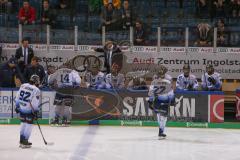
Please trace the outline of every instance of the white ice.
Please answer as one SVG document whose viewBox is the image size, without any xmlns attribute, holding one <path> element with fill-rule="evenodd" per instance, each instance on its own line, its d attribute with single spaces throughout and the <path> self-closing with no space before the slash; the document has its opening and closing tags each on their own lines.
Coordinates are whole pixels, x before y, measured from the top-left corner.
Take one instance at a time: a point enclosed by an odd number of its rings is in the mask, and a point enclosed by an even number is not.
<svg viewBox="0 0 240 160">
<path fill-rule="evenodd" d="M 240 160 L 240 130 L 224 129 L 203 129 L 181 128 L 167 128 L 167 139 L 159 141 L 157 137 L 158 127 L 121 127 L 99 126 L 84 126 L 58 127 L 42 126 L 43 133 L 47 141 L 55 142 L 55 146 L 45 146 L 43 142 L 37 126 L 34 126 L 30 140 L 33 144 L 32 148 L 28 149 L 22 149 L 18 147 L 19 137 L 19 125 L 0 125 L 0 160 Z"/>
</svg>

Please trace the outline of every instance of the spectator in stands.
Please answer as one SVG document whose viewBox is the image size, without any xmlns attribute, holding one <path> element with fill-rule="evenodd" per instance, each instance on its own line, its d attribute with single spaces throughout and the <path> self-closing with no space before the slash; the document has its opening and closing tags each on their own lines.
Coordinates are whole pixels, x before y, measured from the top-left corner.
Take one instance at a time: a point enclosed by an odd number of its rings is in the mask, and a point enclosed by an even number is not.
<svg viewBox="0 0 240 160">
<path fill-rule="evenodd" d="M 129 2 L 128 0 L 124 0 L 123 3 L 123 5 L 121 9 L 121 15 L 123 27 L 121 28 L 129 30 L 130 26 L 132 26 L 133 19 L 134 15 L 133 17 L 133 11 L 131 7 L 129 6 Z"/>
<path fill-rule="evenodd" d="M 112 30 L 116 30 L 120 27 L 116 24 L 118 17 L 117 12 L 112 3 L 107 3 L 109 4 L 105 7 L 104 8 L 101 14 L 102 26 L 105 26 L 107 31 Z"/>
<path fill-rule="evenodd" d="M 24 0 L 23 2 L 23 6 L 19 11 L 18 17 L 19 19 L 19 23 L 22 24 L 26 25 L 29 24 L 34 24 L 36 20 L 36 12 L 34 8 L 30 6 L 30 5 L 28 0 Z"/>
<path fill-rule="evenodd" d="M 214 0 L 213 5 L 214 3 L 214 9 L 216 18 L 217 17 L 224 17 L 225 15 L 225 0 Z"/>
<path fill-rule="evenodd" d="M 190 66 L 189 64 L 185 64 L 183 67 L 183 73 L 178 76 L 177 79 L 176 84 L 176 88 L 177 90 L 190 91 L 194 91 L 198 90 L 198 82 L 195 75 L 194 75 L 190 73 L 191 71 Z"/>
<path fill-rule="evenodd" d="M 207 1 L 205 0 L 197 0 L 197 13 L 200 18 L 206 18 L 208 15 L 208 8 Z"/>
<path fill-rule="evenodd" d="M 225 44 L 225 24 L 224 19 L 219 19 L 216 25 L 217 29 L 217 45 L 223 47 Z"/>
<path fill-rule="evenodd" d="M 44 24 L 53 25 L 51 26 L 55 25 L 56 21 L 55 22 L 56 17 L 56 13 L 54 9 L 50 7 L 49 2 L 49 0 L 44 0 L 43 3 L 43 10 L 41 16 L 41 23 Z"/>
<path fill-rule="evenodd" d="M 88 6 L 89 4 L 89 9 L 91 13 L 100 13 L 101 12 L 101 8 L 103 4 L 103 1 L 101 0 L 89 0 L 88 3 L 89 1 Z"/>
<path fill-rule="evenodd" d="M 202 79 L 202 90 L 209 91 L 220 91 L 222 88 L 222 82 L 221 75 L 218 73 L 214 71 L 214 68 L 212 64 L 208 64 L 206 67 L 206 71 L 202 76 L 201 81 Z"/>
<path fill-rule="evenodd" d="M 15 56 L 18 60 L 18 63 L 21 71 L 23 74 L 25 66 L 29 65 L 31 62 L 32 57 L 33 59 L 34 54 L 33 49 L 29 47 L 29 43 L 28 39 L 24 38 L 22 41 L 22 46 L 17 49 L 15 55 Z"/>
<path fill-rule="evenodd" d="M 148 88 L 145 80 L 143 79 L 145 78 L 138 77 L 134 77 L 128 84 L 127 89 L 130 90 L 148 90 Z"/>
<path fill-rule="evenodd" d="M 114 8 L 119 9 L 121 8 L 121 0 L 103 0 L 103 3 L 106 8 L 110 2 L 111 3 L 112 3 L 114 7 Z"/>
<path fill-rule="evenodd" d="M 0 13 L 10 13 L 12 6 L 12 2 L 9 0 L 0 0 Z"/>
<path fill-rule="evenodd" d="M 42 83 L 46 75 L 45 76 L 45 72 L 43 66 L 38 63 L 39 59 L 39 58 L 34 56 L 31 60 L 31 64 L 26 67 L 25 68 L 24 72 L 24 76 L 27 82 L 29 82 L 30 79 L 32 75 L 38 75 L 40 78 L 40 80 Z"/>
<path fill-rule="evenodd" d="M 199 23 L 197 27 L 198 37 L 198 41 L 196 42 L 195 43 L 196 46 L 210 46 L 212 41 L 212 36 L 213 36 L 211 32 L 212 32 L 211 26 L 207 23 L 200 23 L 200 25 Z"/>
<path fill-rule="evenodd" d="M 59 0 L 58 5 L 56 7 L 57 12 L 60 12 L 62 14 L 70 14 L 71 6 L 70 2 L 72 1 L 68 0 L 70 1 L 66 0 Z"/>
<path fill-rule="evenodd" d="M 180 8 L 179 16 L 183 16 L 183 9 L 182 11 L 183 7 L 183 4 L 184 0 L 178 0 L 179 4 L 179 10 Z M 167 8 L 167 6 L 168 0 L 164 0 L 164 7 Z M 166 14 L 166 13 L 165 12 L 165 14 Z"/>
<path fill-rule="evenodd" d="M 143 25 L 141 21 L 139 20 L 138 19 L 135 23 L 134 38 L 134 45 L 146 45 L 146 34 L 147 36 L 145 29 L 144 30 Z"/>
<path fill-rule="evenodd" d="M 234 18 L 240 17 L 240 0 L 231 0 L 230 4 L 231 16 Z"/>
<path fill-rule="evenodd" d="M 10 58 L 8 62 L 2 64 L 0 68 L 0 77 L 1 75 L 0 82 L 0 87 L 9 88 L 13 88 L 19 86 L 20 86 L 21 82 L 20 78 L 19 77 L 19 72 L 20 72 L 17 67 L 17 59 L 13 57 L 11 58 Z"/>
</svg>

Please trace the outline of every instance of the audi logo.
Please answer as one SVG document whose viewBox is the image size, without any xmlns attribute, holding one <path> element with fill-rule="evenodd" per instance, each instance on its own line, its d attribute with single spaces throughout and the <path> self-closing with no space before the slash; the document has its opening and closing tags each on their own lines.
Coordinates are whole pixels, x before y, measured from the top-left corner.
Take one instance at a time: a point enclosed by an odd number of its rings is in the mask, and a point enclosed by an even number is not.
<svg viewBox="0 0 240 160">
<path fill-rule="evenodd" d="M 79 72 L 83 72 L 87 70 L 89 70 L 90 67 L 94 64 L 96 64 L 100 66 L 100 71 L 104 72 L 107 70 L 104 67 L 104 55 L 94 56 L 96 55 L 79 55 L 75 57 L 74 57 L 72 61 L 72 65 L 75 70 Z"/>
</svg>

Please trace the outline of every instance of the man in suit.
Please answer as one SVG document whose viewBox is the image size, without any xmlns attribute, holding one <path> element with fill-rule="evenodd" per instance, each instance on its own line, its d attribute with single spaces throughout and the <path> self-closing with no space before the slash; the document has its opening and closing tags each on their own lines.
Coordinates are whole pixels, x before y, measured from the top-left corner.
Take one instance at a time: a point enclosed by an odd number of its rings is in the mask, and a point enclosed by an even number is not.
<svg viewBox="0 0 240 160">
<path fill-rule="evenodd" d="M 111 73 L 110 68 L 111 70 L 110 65 L 111 67 L 113 63 L 119 64 L 118 65 L 120 69 L 122 68 L 122 64 L 123 56 L 120 49 L 116 44 L 111 41 L 107 41 L 105 44 L 104 48 L 98 48 L 94 50 L 97 52 L 104 52 L 104 56 L 105 60 L 104 65 L 106 67 L 107 71 L 107 73 Z"/>
<path fill-rule="evenodd" d="M 29 47 L 29 43 L 28 39 L 23 39 L 22 42 L 22 46 L 17 49 L 16 52 L 15 57 L 17 58 L 20 69 L 23 74 L 25 66 L 29 65 L 31 63 L 31 59 L 34 57 L 34 53 L 32 48 Z"/>
</svg>

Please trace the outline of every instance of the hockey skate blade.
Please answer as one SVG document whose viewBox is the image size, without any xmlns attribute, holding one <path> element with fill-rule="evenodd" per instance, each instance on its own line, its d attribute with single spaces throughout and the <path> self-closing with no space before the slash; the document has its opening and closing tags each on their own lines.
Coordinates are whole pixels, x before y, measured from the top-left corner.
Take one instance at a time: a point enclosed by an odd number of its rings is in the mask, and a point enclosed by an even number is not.
<svg viewBox="0 0 240 160">
<path fill-rule="evenodd" d="M 165 137 L 158 137 L 158 140 L 165 140 L 167 138 Z"/>
<path fill-rule="evenodd" d="M 23 149 L 27 149 L 32 147 L 30 145 L 26 145 L 20 144 L 20 146 L 19 147 Z"/>
</svg>

